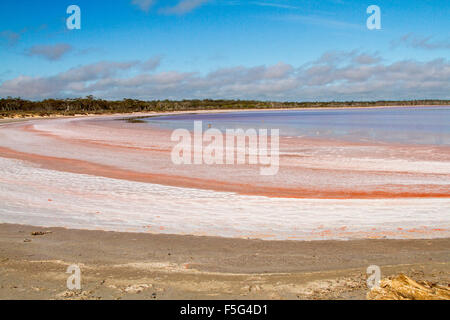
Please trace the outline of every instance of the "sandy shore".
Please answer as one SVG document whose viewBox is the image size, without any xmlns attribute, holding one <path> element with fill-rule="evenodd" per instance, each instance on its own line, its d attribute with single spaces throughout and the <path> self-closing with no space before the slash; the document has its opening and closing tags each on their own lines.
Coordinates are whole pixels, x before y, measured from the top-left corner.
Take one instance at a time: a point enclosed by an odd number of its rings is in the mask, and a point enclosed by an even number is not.
<svg viewBox="0 0 450 320">
<path fill-rule="evenodd" d="M 57 228 L 45 229 L 27 226 L 2 224 L 0 228 L 0 299 L 365 299 L 368 290 L 366 284 L 366 270 L 369 265 L 381 266 L 382 277 L 403 273 L 415 279 L 437 282 L 446 286 L 450 283 L 450 239 L 418 240 L 366 240 L 344 241 L 268 241 L 170 235 L 159 235 L 72 230 Z M 77 292 L 67 291 L 66 282 L 68 275 L 65 270 L 72 264 L 79 264 L 82 275 L 82 290 Z M 40 236 L 31 236 L 34 231 L 51 231 L 52 233 Z"/>
</svg>

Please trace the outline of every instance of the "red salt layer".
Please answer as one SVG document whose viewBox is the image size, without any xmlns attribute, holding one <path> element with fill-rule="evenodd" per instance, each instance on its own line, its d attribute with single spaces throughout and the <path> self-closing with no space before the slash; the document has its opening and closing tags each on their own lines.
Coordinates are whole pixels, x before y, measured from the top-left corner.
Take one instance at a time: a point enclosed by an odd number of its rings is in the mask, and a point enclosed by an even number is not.
<svg viewBox="0 0 450 320">
<path fill-rule="evenodd" d="M 392 189 L 387 187 L 384 191 L 374 190 L 360 190 L 332 189 L 318 190 L 310 188 L 297 188 L 293 189 L 280 187 L 259 186 L 250 184 L 234 183 L 224 181 L 188 178 L 182 176 L 146 173 L 137 172 L 99 164 L 81 160 L 61 158 L 25 153 L 16 151 L 6 148 L 0 147 L 0 157 L 9 158 L 27 161 L 38 164 L 46 169 L 75 173 L 92 175 L 125 180 L 183 187 L 230 192 L 234 192 L 246 195 L 259 195 L 271 197 L 294 198 L 312 198 L 335 199 L 359 198 L 364 199 L 387 198 L 444 198 L 450 196 L 450 188 L 444 188 L 440 185 L 427 185 L 424 191 L 412 190 L 414 186 L 408 185 L 391 185 Z M 424 189 L 423 184 L 417 189 Z"/>
<path fill-rule="evenodd" d="M 32 162 L 46 169 L 173 186 L 231 192 L 248 195 L 260 195 L 270 197 L 339 199 L 412 198 L 450 198 L 450 186 L 442 182 L 450 179 L 450 173 L 439 171 L 435 174 L 431 168 L 430 173 L 418 172 L 408 172 L 408 168 L 399 167 L 401 171 L 376 171 L 371 167 L 365 167 L 364 161 L 357 169 L 336 169 L 329 160 L 330 155 L 339 150 L 344 153 L 341 159 L 364 159 L 368 157 L 377 159 L 377 163 L 383 163 L 383 158 L 398 158 L 402 160 L 438 161 L 442 164 L 450 161 L 450 149 L 446 147 L 436 147 L 432 146 L 414 147 L 401 145 L 389 145 L 375 151 L 372 147 L 380 145 L 313 139 L 294 139 L 282 140 L 281 147 L 296 154 L 302 153 L 297 149 L 305 149 L 309 155 L 304 157 L 312 167 L 302 166 L 302 162 L 291 162 L 293 155 L 281 155 L 280 165 L 282 174 L 269 178 L 261 178 L 258 174 L 244 166 L 227 167 L 213 166 L 206 168 L 202 166 L 190 166 L 176 167 L 170 160 L 170 130 L 138 129 L 131 126 L 122 125 L 120 121 L 78 120 L 62 124 L 63 131 L 53 130 L 57 123 L 49 120 L 45 131 L 36 129 L 34 124 L 15 125 L 13 128 L 33 135 L 38 144 L 41 135 L 43 151 L 49 139 L 65 150 L 76 150 L 81 155 L 74 153 L 67 158 L 16 150 L 0 146 L 0 157 L 17 159 Z M 136 169 L 119 167 L 110 164 L 94 162 L 82 159 L 84 150 L 95 150 L 100 154 L 104 152 L 110 157 L 117 154 L 126 162 L 128 155 L 133 154 L 134 159 L 141 157 L 149 160 L 149 167 Z M 154 164 L 164 167 L 165 172 L 155 168 Z"/>
</svg>

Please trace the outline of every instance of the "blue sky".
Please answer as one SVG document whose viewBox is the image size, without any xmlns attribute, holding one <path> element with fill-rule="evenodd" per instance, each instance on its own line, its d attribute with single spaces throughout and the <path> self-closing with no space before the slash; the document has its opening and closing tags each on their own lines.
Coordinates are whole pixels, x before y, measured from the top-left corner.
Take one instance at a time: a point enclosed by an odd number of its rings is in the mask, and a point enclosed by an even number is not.
<svg viewBox="0 0 450 320">
<path fill-rule="evenodd" d="M 61 1 L 5 0 L 0 2 L 0 96 L 18 96 L 35 99 L 83 96 L 89 94 L 108 99 L 134 98 L 147 99 L 217 98 L 279 100 L 349 100 L 450 98 L 450 64 L 448 59 L 450 50 L 450 0 L 373 0 L 369 1 L 351 0 L 294 1 L 170 0 Z M 77 4 L 81 10 L 81 30 L 66 30 L 67 6 Z M 370 30 L 366 27 L 367 7 L 374 4 L 381 8 L 381 30 Z"/>
</svg>

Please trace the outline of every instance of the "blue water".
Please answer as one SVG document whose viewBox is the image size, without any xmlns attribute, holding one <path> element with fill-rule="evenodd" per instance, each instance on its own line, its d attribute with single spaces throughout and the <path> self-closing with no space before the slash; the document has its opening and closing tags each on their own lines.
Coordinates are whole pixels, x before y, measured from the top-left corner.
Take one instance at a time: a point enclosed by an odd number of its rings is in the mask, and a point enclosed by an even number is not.
<svg viewBox="0 0 450 320">
<path fill-rule="evenodd" d="M 205 131 L 210 126 L 221 130 L 241 128 L 270 129 L 280 129 L 280 134 L 284 136 L 300 136 L 339 139 L 355 141 L 376 141 L 415 144 L 450 145 L 450 106 L 445 106 L 429 107 L 391 108 L 340 109 L 269 111 L 255 111 L 207 114 L 193 114 L 171 115 L 143 119 L 148 123 L 152 125 L 170 129 L 183 128 L 193 130 L 193 121 L 202 120 Z"/>
</svg>

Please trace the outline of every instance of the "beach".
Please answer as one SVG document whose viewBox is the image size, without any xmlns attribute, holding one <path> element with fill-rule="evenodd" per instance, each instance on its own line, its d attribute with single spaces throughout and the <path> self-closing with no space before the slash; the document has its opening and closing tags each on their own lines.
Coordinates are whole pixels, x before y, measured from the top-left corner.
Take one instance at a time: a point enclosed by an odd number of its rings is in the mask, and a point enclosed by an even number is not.
<svg viewBox="0 0 450 320">
<path fill-rule="evenodd" d="M 270 241 L 191 236 L 159 235 L 45 228 L 2 224 L 0 228 L 0 299 L 245 299 L 367 299 L 366 271 L 369 265 L 379 265 L 383 278 L 403 273 L 416 280 L 425 280 L 447 286 L 450 282 L 450 239 L 416 240 L 363 240 L 341 241 Z M 66 289 L 67 267 L 73 264 L 80 265 L 82 290 L 72 292 Z M 51 232 L 41 236 L 32 236 L 31 232 Z M 26 238 L 32 242 L 23 242 Z"/>
</svg>

